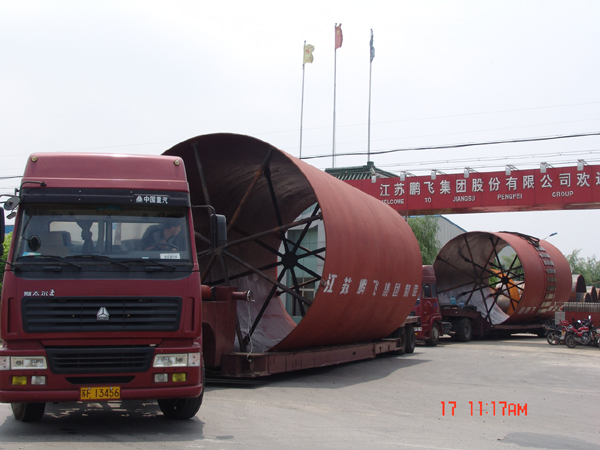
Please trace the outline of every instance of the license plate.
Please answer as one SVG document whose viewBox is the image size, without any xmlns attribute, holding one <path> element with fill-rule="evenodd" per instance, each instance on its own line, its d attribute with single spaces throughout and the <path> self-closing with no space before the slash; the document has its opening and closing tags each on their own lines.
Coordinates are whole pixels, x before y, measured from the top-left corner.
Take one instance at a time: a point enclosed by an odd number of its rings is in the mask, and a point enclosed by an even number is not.
<svg viewBox="0 0 600 450">
<path fill-rule="evenodd" d="M 80 400 L 107 400 L 120 399 L 120 387 L 81 387 L 80 390 Z"/>
</svg>

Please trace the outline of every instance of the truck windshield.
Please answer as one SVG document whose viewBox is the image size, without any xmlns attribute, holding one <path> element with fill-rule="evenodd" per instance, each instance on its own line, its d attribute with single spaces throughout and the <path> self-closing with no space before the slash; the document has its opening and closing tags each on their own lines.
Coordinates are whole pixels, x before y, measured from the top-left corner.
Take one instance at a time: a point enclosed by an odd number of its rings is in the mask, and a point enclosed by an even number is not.
<svg viewBox="0 0 600 450">
<path fill-rule="evenodd" d="M 191 251 L 186 207 L 164 206 L 155 209 L 147 205 L 77 205 L 58 203 L 23 203 L 19 206 L 23 210 L 17 237 L 18 241 L 15 259 L 20 262 L 35 257 L 65 258 L 69 260 L 78 259 L 92 263 L 108 259 L 123 260 L 170 260 L 168 263 L 191 262 Z"/>
</svg>

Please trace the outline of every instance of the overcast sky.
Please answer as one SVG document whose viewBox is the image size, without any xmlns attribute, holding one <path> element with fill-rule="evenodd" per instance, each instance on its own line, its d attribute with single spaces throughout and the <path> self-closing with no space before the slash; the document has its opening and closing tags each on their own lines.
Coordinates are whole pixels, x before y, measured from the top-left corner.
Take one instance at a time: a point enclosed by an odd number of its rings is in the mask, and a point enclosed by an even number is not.
<svg viewBox="0 0 600 450">
<path fill-rule="evenodd" d="M 22 176 L 27 156 L 33 152 L 105 152 L 159 154 L 175 144 L 197 135 L 218 132 L 247 134 L 266 141 L 295 156 L 299 156 L 303 42 L 314 45 L 314 62 L 305 66 L 302 156 L 331 155 L 333 144 L 334 60 L 336 65 L 336 153 L 366 152 L 368 143 L 369 79 L 369 39 L 373 28 L 376 53 L 371 72 L 371 151 L 600 132 L 600 60 L 598 56 L 600 2 L 593 0 L 352 1 L 126 1 L 0 0 L 0 177 Z M 435 168 L 447 173 L 462 172 L 465 166 L 481 171 L 502 170 L 507 163 L 526 170 L 546 161 L 556 167 L 576 164 L 578 159 L 600 165 L 600 136 L 456 149 L 398 152 L 371 158 L 379 168 L 396 173 L 405 170 L 421 175 Z M 549 240 L 566 255 L 579 248 L 583 257 L 600 256 L 596 222 L 600 222 L 598 210 L 556 212 L 449 215 L 449 219 L 468 230 L 517 231 L 542 238 L 557 231 Z M 367 156 L 336 157 L 335 167 L 365 165 Z M 334 53 L 334 24 L 342 22 L 343 46 Z M 0 180 L 0 193 L 11 193 L 19 179 Z M 333 165 L 331 156 L 307 161 L 322 170 Z"/>
</svg>

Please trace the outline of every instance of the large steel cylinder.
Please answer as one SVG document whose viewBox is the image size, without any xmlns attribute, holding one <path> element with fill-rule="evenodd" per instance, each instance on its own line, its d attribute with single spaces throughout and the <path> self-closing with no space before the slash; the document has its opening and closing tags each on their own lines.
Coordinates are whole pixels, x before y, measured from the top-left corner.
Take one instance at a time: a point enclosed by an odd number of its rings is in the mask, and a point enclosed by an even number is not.
<svg viewBox="0 0 600 450">
<path fill-rule="evenodd" d="M 586 284 L 583 275 L 579 274 L 572 274 L 572 285 L 569 300 L 569 302 L 583 302 L 585 297 L 586 289 Z"/>
<path fill-rule="evenodd" d="M 418 243 L 406 221 L 388 206 L 339 180 L 255 138 L 230 134 L 213 134 L 193 138 L 169 149 L 165 154 L 181 156 L 185 163 L 193 205 L 211 205 L 217 213 L 227 216 L 228 246 L 213 250 L 205 243 L 209 233 L 206 209 L 194 209 L 194 221 L 203 283 L 210 285 L 231 285 L 254 293 L 254 302 L 237 301 L 238 345 L 242 351 L 291 350 L 370 341 L 386 337 L 401 325 L 414 306 L 421 284 L 421 257 Z"/>
<path fill-rule="evenodd" d="M 439 253 L 434 264 L 440 304 L 448 304 L 453 303 L 477 310 L 492 324 L 513 324 L 553 318 L 555 312 L 569 297 L 571 290 L 571 274 L 568 262 L 559 250 L 548 242 L 518 233 L 502 232 L 497 233 L 485 232 L 469 232 L 458 236 L 447 243 Z"/>
</svg>

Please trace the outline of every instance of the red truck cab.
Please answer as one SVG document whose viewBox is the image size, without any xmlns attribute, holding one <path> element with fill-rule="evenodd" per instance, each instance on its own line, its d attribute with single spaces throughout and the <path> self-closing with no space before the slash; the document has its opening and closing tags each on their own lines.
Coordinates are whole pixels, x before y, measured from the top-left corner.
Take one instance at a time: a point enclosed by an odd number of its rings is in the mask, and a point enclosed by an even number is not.
<svg viewBox="0 0 600 450">
<path fill-rule="evenodd" d="M 193 417 L 201 406 L 203 390 L 201 343 L 201 308 L 202 292 L 194 239 L 189 190 L 183 163 L 179 157 L 81 154 L 38 154 L 29 158 L 19 193 L 4 204 L 15 221 L 0 303 L 0 402 L 11 403 L 15 417 L 23 422 L 42 419 L 46 402 L 156 399 L 166 417 L 180 419 Z"/>
<path fill-rule="evenodd" d="M 415 328 L 417 341 L 424 341 L 427 346 L 437 346 L 440 336 L 445 335 L 445 328 L 448 328 L 450 324 L 443 324 L 436 292 L 436 280 L 433 266 L 429 265 L 423 265 L 423 274 L 422 289 L 411 314 L 416 316 L 420 316 L 421 326 Z"/>
</svg>

